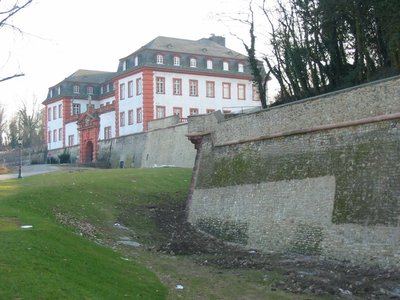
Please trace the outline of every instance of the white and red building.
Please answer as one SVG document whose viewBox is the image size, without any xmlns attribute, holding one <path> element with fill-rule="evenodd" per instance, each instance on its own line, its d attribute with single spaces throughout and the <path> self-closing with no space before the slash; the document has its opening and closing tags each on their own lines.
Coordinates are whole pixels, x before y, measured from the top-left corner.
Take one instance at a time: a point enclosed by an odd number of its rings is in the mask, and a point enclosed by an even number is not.
<svg viewBox="0 0 400 300">
<path fill-rule="evenodd" d="M 225 47 L 225 39 L 216 35 L 195 41 L 164 37 L 158 37 L 126 57 L 120 59 L 117 72 L 110 72 L 79 70 L 50 88 L 46 99 L 43 103 L 46 108 L 46 141 L 49 151 L 80 145 L 80 162 L 95 161 L 98 141 L 105 140 L 147 131 L 149 121 L 178 114 L 183 123 L 189 115 L 204 114 L 219 110 L 227 113 L 261 105 L 254 90 L 251 73 L 247 57 Z"/>
</svg>

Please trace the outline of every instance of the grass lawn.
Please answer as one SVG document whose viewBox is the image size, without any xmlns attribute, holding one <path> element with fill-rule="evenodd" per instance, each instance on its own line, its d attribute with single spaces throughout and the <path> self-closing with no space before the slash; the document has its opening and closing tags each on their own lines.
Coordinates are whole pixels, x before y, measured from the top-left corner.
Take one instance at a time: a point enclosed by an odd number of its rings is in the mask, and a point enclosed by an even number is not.
<svg viewBox="0 0 400 300">
<path fill-rule="evenodd" d="M 62 172 L 39 175 L 16 180 L 0 181 L 0 299 L 169 299 L 216 299 L 221 300 L 244 299 L 249 300 L 270 299 L 318 299 L 309 295 L 290 294 L 271 288 L 274 282 L 281 280 L 281 274 L 273 271 L 241 269 L 224 269 L 198 264 L 200 257 L 164 254 L 149 249 L 169 241 L 158 228 L 152 214 L 154 207 L 175 207 L 184 204 L 189 189 L 191 170 L 175 168 L 158 169 L 68 170 Z M 119 240 L 127 235 L 146 246 L 134 248 L 118 244 Z M 176 284 L 183 284 L 184 290 L 175 289 Z M 118 228 L 114 223 L 119 223 L 128 229 Z M 23 225 L 32 225 L 32 228 L 22 229 Z"/>
<path fill-rule="evenodd" d="M 117 207 L 123 203 L 131 201 L 143 202 L 149 200 L 158 201 L 160 194 L 171 195 L 180 194 L 182 199 L 186 195 L 190 178 L 190 170 L 177 169 L 139 170 L 126 169 L 116 170 L 73 171 L 60 173 L 54 173 L 0 182 L 0 299 L 165 299 L 167 291 L 154 274 L 133 260 L 124 258 L 118 252 L 87 239 L 69 226 L 62 225 L 56 217 L 57 214 L 81 224 L 92 224 L 103 230 L 97 232 L 99 239 L 104 238 L 105 233 L 112 233 L 113 225 L 117 218 Z M 143 233 L 151 229 L 152 224 L 148 223 L 148 228 L 142 224 Z M 30 229 L 22 229 L 20 225 L 33 225 Z"/>
</svg>

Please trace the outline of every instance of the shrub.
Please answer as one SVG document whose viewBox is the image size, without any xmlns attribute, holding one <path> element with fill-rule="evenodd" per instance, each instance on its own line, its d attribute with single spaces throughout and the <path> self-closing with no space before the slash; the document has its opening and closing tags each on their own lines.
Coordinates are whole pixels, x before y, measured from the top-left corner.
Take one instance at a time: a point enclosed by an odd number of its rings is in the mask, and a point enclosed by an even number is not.
<svg viewBox="0 0 400 300">
<path fill-rule="evenodd" d="M 58 155 L 59 161 L 61 163 L 70 163 L 70 160 L 71 156 L 69 152 L 68 153 L 67 148 L 66 150 L 65 148 L 63 153 Z"/>
</svg>

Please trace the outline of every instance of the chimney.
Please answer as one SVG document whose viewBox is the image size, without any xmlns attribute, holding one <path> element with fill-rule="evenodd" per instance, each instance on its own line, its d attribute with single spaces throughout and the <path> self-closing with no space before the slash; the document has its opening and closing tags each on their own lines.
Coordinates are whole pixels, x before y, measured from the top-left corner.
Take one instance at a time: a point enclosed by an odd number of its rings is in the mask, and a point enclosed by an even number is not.
<svg viewBox="0 0 400 300">
<path fill-rule="evenodd" d="M 211 34 L 210 38 L 209 36 L 209 40 L 210 40 L 219 44 L 220 45 L 225 47 L 225 38 L 222 36 L 217 36 L 213 34 Z"/>
</svg>

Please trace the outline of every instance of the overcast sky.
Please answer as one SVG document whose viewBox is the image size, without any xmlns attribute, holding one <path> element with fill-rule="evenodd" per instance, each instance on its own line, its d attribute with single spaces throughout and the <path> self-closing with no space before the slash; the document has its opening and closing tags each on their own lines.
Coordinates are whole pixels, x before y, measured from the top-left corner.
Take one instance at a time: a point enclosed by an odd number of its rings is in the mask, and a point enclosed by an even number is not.
<svg viewBox="0 0 400 300">
<path fill-rule="evenodd" d="M 46 97 L 48 88 L 56 84 L 79 69 L 86 69 L 106 71 L 116 71 L 119 59 L 133 52 L 158 36 L 164 36 L 195 40 L 215 34 L 226 37 L 226 46 L 245 55 L 245 50 L 239 40 L 229 33 L 233 32 L 246 38 L 249 30 L 238 22 L 222 23 L 219 14 L 234 15 L 240 12 L 246 12 L 249 0 L 147 0 L 143 1 L 125 0 L 35 0 L 32 4 L 12 18 L 12 24 L 21 29 L 24 34 L 5 28 L 0 29 L 0 78 L 19 72 L 26 73 L 23 77 L 0 83 L 0 104 L 6 108 L 7 116 L 12 115 L 23 101 L 28 104 L 36 99 L 41 103 Z M 0 12 L 6 2 L 13 2 L 17 0 L 1 0 Z"/>
</svg>

